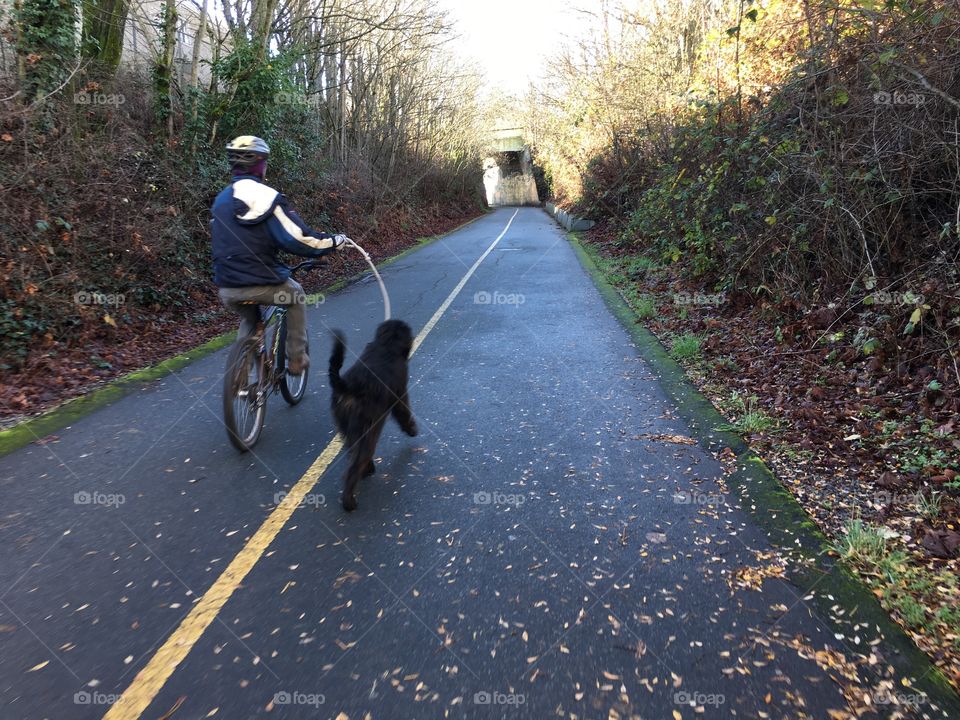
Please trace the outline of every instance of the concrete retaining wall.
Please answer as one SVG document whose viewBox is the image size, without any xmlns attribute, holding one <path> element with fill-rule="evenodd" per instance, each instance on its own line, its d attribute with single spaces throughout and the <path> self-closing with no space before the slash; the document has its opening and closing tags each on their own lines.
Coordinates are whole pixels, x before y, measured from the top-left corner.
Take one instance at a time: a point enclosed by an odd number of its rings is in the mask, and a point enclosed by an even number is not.
<svg viewBox="0 0 960 720">
<path fill-rule="evenodd" d="M 566 211 L 556 207 L 553 203 L 547 202 L 544 207 L 547 213 L 554 217 L 560 225 L 569 231 L 577 231 L 588 230 L 595 225 L 594 221 L 578 217 L 571 214 Z"/>
<path fill-rule="evenodd" d="M 510 206 L 539 205 L 535 181 L 532 175 L 517 175 L 519 176 L 499 177 L 494 183 L 492 192 L 488 193 L 488 203 L 491 207 Z"/>
<path fill-rule="evenodd" d="M 519 162 L 519 173 L 516 166 L 507 165 L 501 168 L 496 157 L 486 158 L 484 162 L 484 183 L 488 205 L 492 207 L 509 206 L 539 205 L 540 201 L 538 196 L 529 149 L 523 148 L 519 151 L 505 151 L 516 155 Z"/>
</svg>

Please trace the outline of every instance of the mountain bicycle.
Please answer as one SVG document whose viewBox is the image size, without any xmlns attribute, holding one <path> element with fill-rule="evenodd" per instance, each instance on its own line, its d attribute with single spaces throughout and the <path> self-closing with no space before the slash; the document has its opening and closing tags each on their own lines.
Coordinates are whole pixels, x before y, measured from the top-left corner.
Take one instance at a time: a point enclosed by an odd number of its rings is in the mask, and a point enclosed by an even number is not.
<svg viewBox="0 0 960 720">
<path fill-rule="evenodd" d="M 252 335 L 238 340 L 229 351 L 223 383 L 223 416 L 230 442 L 241 452 L 249 451 L 256 443 L 262 431 L 269 396 L 278 391 L 290 406 L 295 406 L 304 398 L 309 371 L 294 375 L 286 371 L 287 307 L 258 305 L 261 318 L 256 331 Z M 322 262 L 318 260 L 307 260 L 291 268 L 291 275 L 320 266 Z"/>
</svg>

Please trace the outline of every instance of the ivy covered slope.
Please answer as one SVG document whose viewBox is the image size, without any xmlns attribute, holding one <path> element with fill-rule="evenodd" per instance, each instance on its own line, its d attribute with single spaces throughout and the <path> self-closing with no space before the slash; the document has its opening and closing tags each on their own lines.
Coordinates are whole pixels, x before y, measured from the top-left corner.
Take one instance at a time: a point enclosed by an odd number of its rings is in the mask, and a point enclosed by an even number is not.
<svg viewBox="0 0 960 720">
<path fill-rule="evenodd" d="M 154 362 L 228 329 L 234 321 L 221 310 L 210 280 L 208 206 L 229 176 L 221 148 L 236 134 L 256 134 L 267 138 L 273 151 L 268 176 L 312 226 L 346 231 L 381 260 L 422 237 L 445 231 L 482 210 L 475 168 L 479 167 L 477 77 L 447 55 L 450 30 L 442 17 L 422 5 L 385 23 L 389 3 L 367 3 L 361 11 L 342 2 L 228 4 L 224 16 L 168 3 L 160 7 L 156 27 L 145 32 L 126 1 L 25 0 L 12 5 L 3 21 L 15 54 L 7 46 L 0 71 L 0 162 L 4 166 L 0 192 L 0 423 L 36 412 L 97 382 Z M 361 267 L 359 258 L 342 256 L 307 280 L 315 289 Z"/>
<path fill-rule="evenodd" d="M 600 223 L 586 238 L 623 294 L 730 419 L 730 426 L 752 439 L 885 605 L 958 684 L 960 680 L 960 559 L 960 151 L 956 131 L 960 116 L 960 15 L 955 5 L 895 0 L 697 1 L 638 10 L 629 3 L 610 5 L 605 27 L 554 59 L 552 77 L 527 98 L 528 121 L 536 132 L 535 155 L 557 201 Z"/>
</svg>

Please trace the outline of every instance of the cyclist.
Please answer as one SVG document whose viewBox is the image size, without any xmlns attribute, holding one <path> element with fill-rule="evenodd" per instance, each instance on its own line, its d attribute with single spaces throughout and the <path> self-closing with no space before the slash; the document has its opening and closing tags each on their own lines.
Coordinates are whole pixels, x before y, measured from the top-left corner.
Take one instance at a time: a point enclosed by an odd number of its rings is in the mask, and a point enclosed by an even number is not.
<svg viewBox="0 0 960 720">
<path fill-rule="evenodd" d="M 231 184 L 218 194 L 213 204 L 211 225 L 214 277 L 222 304 L 241 315 L 239 337 L 243 338 L 255 332 L 260 319 L 258 305 L 278 305 L 288 307 L 288 328 L 286 344 L 287 371 L 297 376 L 308 368 L 305 296 L 302 286 L 290 277 L 290 270 L 278 259 L 278 251 L 283 251 L 306 257 L 320 257 L 336 250 L 346 240 L 345 236 L 317 232 L 306 225 L 288 205 L 285 196 L 265 183 L 266 168 L 270 150 L 266 142 L 256 136 L 239 136 L 225 146 L 233 177 Z"/>
</svg>

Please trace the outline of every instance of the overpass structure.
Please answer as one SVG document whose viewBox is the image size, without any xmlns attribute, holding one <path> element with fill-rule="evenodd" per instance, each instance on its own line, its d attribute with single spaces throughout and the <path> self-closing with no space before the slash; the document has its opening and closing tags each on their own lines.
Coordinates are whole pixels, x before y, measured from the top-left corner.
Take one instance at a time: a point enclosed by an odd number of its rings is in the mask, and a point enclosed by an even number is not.
<svg viewBox="0 0 960 720">
<path fill-rule="evenodd" d="M 534 178 L 530 152 L 525 140 L 523 128 L 504 125 L 499 125 L 490 132 L 488 143 L 488 155 L 484 161 L 484 184 L 487 202 L 491 207 L 508 206 L 539 205 L 540 201 Z"/>
</svg>

